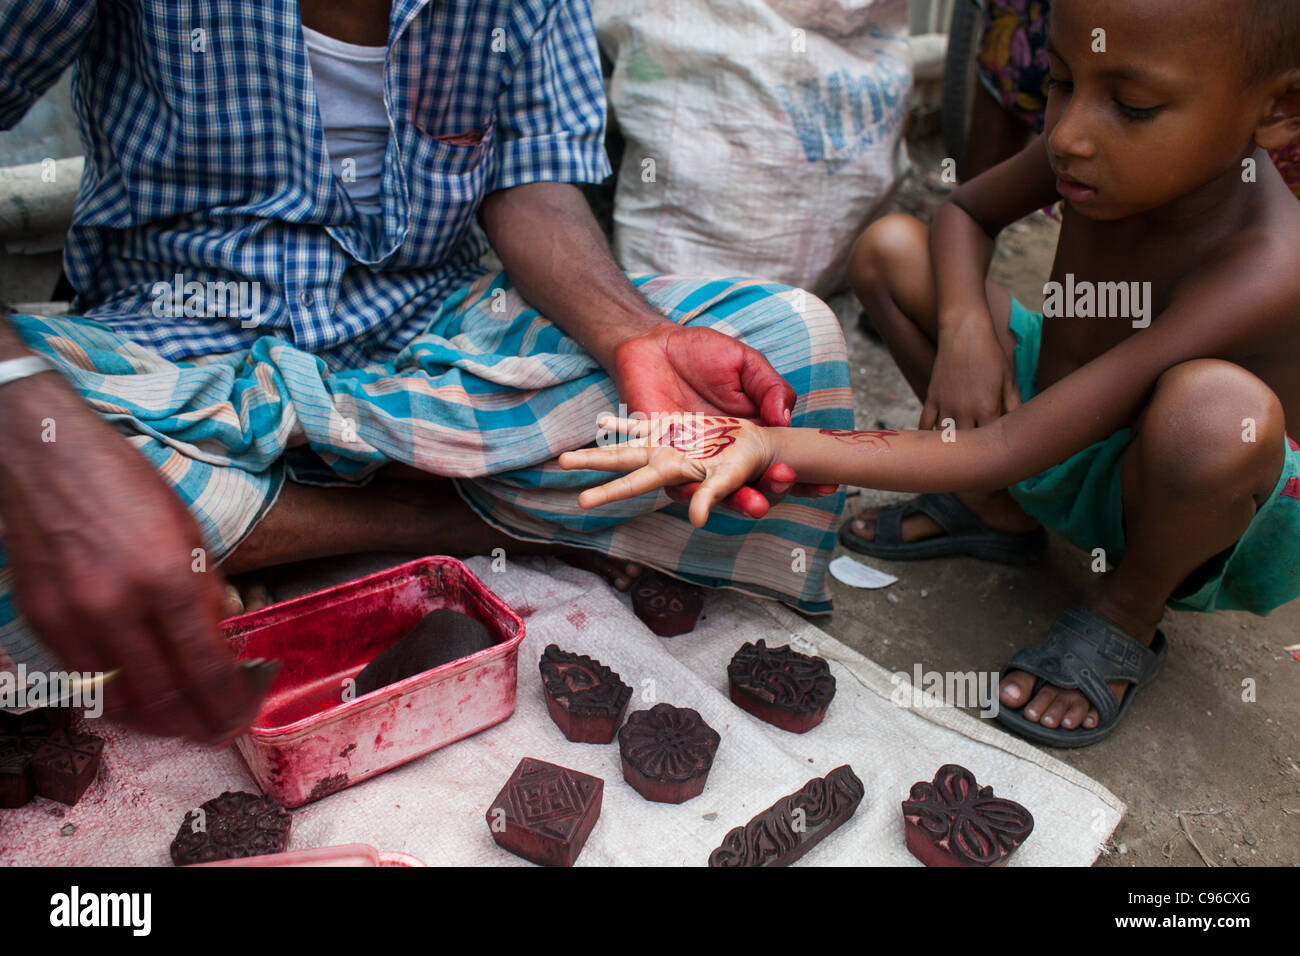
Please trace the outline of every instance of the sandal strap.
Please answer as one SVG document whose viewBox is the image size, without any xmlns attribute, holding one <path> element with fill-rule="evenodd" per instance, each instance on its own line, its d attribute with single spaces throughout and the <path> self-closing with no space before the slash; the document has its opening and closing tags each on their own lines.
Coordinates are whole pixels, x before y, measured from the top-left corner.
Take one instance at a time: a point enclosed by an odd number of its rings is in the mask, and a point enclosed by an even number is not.
<svg viewBox="0 0 1300 956">
<path fill-rule="evenodd" d="M 950 536 L 964 533 L 987 530 L 979 521 L 955 496 L 949 493 L 931 493 L 920 495 L 906 501 L 887 506 L 881 509 L 876 522 L 876 533 L 872 540 L 882 544 L 893 545 L 902 544 L 901 523 L 904 518 L 914 513 L 922 513 L 928 516 Z"/>
<path fill-rule="evenodd" d="M 952 493 L 929 493 L 918 496 L 913 503 L 913 510 L 923 512 L 938 524 L 950 535 L 954 536 L 966 533 L 988 531 L 987 527 Z"/>
<path fill-rule="evenodd" d="M 1003 675 L 1012 670 L 1026 671 L 1057 687 L 1079 690 L 1097 710 L 1100 718 L 1099 725 L 1104 726 L 1116 717 L 1120 707 L 1109 687 L 1110 682 L 1127 682 L 1135 686 L 1143 682 L 1157 658 L 1156 653 L 1108 621 L 1095 611 L 1081 604 L 1074 604 L 1067 607 L 1053 623 L 1042 645 L 1023 649 L 1013 656 L 1004 669 Z"/>
</svg>

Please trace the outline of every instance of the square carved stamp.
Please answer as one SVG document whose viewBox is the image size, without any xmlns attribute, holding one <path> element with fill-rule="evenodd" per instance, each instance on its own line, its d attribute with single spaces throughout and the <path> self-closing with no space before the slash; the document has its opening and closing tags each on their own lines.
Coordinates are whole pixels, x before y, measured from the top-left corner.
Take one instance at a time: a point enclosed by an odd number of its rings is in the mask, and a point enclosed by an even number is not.
<svg viewBox="0 0 1300 956">
<path fill-rule="evenodd" d="M 553 866 L 573 866 L 600 814 L 603 791 L 603 779 L 532 758 L 523 758 L 489 808 L 486 817 L 493 838 L 499 846 L 535 864 Z"/>
</svg>

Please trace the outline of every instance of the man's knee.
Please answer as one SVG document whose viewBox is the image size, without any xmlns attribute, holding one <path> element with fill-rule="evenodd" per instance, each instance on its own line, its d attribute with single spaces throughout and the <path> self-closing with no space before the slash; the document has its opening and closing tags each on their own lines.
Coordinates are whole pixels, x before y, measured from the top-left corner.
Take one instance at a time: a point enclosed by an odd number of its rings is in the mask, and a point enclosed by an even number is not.
<svg viewBox="0 0 1300 956">
<path fill-rule="evenodd" d="M 1275 479 L 1281 462 L 1285 422 L 1283 406 L 1271 388 L 1253 374 L 1233 363 L 1216 359 L 1199 359 L 1175 365 L 1160 376 L 1138 427 L 1139 464 L 1160 483 L 1188 492 L 1257 490 Z"/>
</svg>

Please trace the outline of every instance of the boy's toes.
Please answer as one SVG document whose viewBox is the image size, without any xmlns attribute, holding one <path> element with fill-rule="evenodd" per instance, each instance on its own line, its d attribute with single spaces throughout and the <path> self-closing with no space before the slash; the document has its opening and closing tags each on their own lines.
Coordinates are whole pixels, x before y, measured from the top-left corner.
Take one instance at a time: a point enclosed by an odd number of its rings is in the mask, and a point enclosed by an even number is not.
<svg viewBox="0 0 1300 956">
<path fill-rule="evenodd" d="M 1032 721 L 1040 722 L 1052 708 L 1061 692 L 1056 688 L 1046 685 L 1025 705 L 1022 711 L 1023 716 Z M 1046 726 L 1055 726 L 1051 724 Z"/>
<path fill-rule="evenodd" d="M 1073 729 L 1086 712 L 1087 702 L 1077 692 L 1057 690 L 1054 701 L 1043 714 L 1039 722 L 1044 726 L 1050 728 L 1063 727 L 1067 729 Z"/>
<path fill-rule="evenodd" d="M 1013 708 L 1019 708 L 1027 701 L 1035 683 L 1035 677 L 1027 672 L 1019 671 L 1013 671 L 1004 678 L 1000 686 L 1000 700 L 1003 705 Z"/>
<path fill-rule="evenodd" d="M 1083 721 L 1082 726 L 1088 729 L 1092 729 L 1096 727 L 1099 721 L 1099 713 L 1094 709 L 1090 709 Z"/>
<path fill-rule="evenodd" d="M 1065 713 L 1061 719 L 1060 726 L 1065 729 L 1074 729 L 1079 727 L 1090 712 L 1095 713 L 1091 709 L 1087 699 L 1075 691 L 1072 695 Z"/>
<path fill-rule="evenodd" d="M 860 515 L 852 520 L 851 527 L 854 533 L 870 540 L 874 539 L 875 525 L 875 520 L 874 516 L 866 516 Z"/>
</svg>

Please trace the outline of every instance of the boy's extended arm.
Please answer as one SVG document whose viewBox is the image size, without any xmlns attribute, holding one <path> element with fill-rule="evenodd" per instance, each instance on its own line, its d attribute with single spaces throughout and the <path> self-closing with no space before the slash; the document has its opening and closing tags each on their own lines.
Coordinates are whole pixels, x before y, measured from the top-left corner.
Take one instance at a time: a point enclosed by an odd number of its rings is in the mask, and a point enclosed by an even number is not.
<svg viewBox="0 0 1300 956">
<path fill-rule="evenodd" d="M 1150 327 L 1137 332 L 987 427 L 956 431 L 948 443 L 938 431 L 824 433 L 810 429 L 767 429 L 777 460 L 788 462 L 806 482 L 843 482 L 876 489 L 915 492 L 980 490 L 1005 487 L 1039 473 L 1130 424 L 1141 410 L 1160 375 L 1177 364 L 1202 357 L 1239 361 L 1265 350 L 1286 333 L 1294 319 L 1297 288 L 1295 263 L 1284 242 L 1273 241 L 1243 243 L 1212 270 L 1189 282 Z M 1224 410 L 1223 441 L 1240 441 L 1243 427 L 1235 409 Z M 1065 321 L 1099 322 L 1128 320 L 1091 318 Z"/>
</svg>

